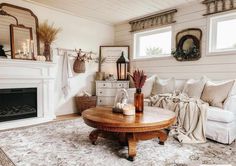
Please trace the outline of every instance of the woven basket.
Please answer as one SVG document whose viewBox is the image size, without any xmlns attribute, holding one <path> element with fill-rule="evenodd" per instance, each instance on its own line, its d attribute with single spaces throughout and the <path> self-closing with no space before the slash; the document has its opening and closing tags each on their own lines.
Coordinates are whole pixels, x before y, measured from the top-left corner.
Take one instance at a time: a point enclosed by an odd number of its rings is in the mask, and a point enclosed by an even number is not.
<svg viewBox="0 0 236 166">
<path fill-rule="evenodd" d="M 80 115 L 84 110 L 85 110 L 89 108 L 96 107 L 97 100 L 97 96 L 88 96 L 90 97 L 86 96 L 78 96 L 77 95 L 76 100 L 77 109 Z"/>
<path fill-rule="evenodd" d="M 82 61 L 77 58 L 74 63 L 73 65 L 73 69 L 75 73 L 85 73 L 86 68 L 85 63 L 85 61 Z"/>
</svg>

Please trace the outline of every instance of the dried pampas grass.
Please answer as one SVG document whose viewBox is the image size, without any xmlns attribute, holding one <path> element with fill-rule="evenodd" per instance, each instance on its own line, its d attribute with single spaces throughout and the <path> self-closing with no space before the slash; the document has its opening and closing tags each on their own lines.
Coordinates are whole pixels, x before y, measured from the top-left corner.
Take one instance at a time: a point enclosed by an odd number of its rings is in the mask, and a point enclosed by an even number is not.
<svg viewBox="0 0 236 166">
<path fill-rule="evenodd" d="M 44 23 L 39 24 L 38 30 L 37 30 L 39 37 L 39 38 L 42 42 L 50 44 L 54 41 L 56 40 L 56 39 L 57 34 L 61 31 L 61 28 L 56 28 L 55 29 L 54 24 L 49 25 L 47 20 L 43 22 Z"/>
</svg>

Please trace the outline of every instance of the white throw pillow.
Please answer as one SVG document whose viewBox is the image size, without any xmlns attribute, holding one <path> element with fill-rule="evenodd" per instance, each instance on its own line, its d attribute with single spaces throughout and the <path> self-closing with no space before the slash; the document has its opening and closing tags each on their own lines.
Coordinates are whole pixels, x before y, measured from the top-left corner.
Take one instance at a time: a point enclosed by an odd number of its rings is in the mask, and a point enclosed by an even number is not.
<svg viewBox="0 0 236 166">
<path fill-rule="evenodd" d="M 174 92 L 175 88 L 175 78 L 171 77 L 173 78 L 165 79 L 161 79 L 157 77 L 153 85 L 152 91 L 151 94 L 153 96 L 159 94 L 170 93 Z"/>
<path fill-rule="evenodd" d="M 228 96 L 231 91 L 232 88 L 234 84 L 234 80 L 230 81 L 229 81 L 221 83 L 216 84 L 210 81 L 208 81 L 205 85 L 201 98 L 204 101 L 209 103 L 211 107 L 212 106 L 219 107 L 219 108 L 223 108 L 223 105 Z"/>
<path fill-rule="evenodd" d="M 229 94 L 229 96 L 233 96 L 236 95 L 236 80 L 233 80 L 234 82 L 233 88 L 232 86 L 230 93 Z"/>
<path fill-rule="evenodd" d="M 187 94 L 189 96 L 187 97 L 193 98 L 200 99 L 205 85 L 207 81 L 207 77 L 203 76 L 200 80 L 188 79 L 190 80 L 186 81 L 183 91 L 183 93 Z"/>
<path fill-rule="evenodd" d="M 144 87 L 143 85 L 142 90 L 143 95 L 144 93 L 144 98 L 146 98 L 150 96 L 151 94 L 154 81 L 155 81 L 156 75 L 154 75 L 150 77 L 145 81 Z"/>
</svg>

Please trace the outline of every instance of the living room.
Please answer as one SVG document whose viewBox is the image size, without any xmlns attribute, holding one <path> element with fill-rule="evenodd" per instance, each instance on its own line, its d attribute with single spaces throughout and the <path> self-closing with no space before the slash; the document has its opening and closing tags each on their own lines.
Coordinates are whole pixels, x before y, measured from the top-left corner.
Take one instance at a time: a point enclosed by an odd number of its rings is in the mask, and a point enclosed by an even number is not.
<svg viewBox="0 0 236 166">
<path fill-rule="evenodd" d="M 85 165 L 159 165 L 167 166 L 182 165 L 194 166 L 201 165 L 225 165 L 234 166 L 236 162 L 236 54 L 236 0 L 99 0 L 66 0 L 0 0 L 0 159 L 0 165 L 6 166 L 23 165 L 58 165 L 62 166 Z"/>
</svg>

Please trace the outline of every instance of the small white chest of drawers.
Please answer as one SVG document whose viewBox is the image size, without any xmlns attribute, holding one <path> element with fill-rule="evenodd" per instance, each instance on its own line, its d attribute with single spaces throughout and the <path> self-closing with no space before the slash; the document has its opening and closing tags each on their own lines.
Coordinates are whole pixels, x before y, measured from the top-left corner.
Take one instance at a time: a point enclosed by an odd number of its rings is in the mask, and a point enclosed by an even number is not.
<svg viewBox="0 0 236 166">
<path fill-rule="evenodd" d="M 96 81 L 96 87 L 97 105 L 100 106 L 113 106 L 115 98 L 117 91 L 121 89 L 125 89 L 129 88 L 129 81 Z"/>
</svg>

